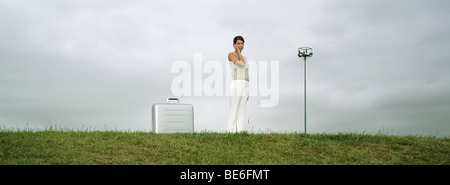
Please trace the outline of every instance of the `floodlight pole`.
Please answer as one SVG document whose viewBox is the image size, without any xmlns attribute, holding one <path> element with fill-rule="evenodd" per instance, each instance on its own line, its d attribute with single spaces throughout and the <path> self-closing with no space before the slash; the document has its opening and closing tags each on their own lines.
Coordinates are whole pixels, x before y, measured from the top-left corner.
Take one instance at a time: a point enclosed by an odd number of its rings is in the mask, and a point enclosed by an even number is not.
<svg viewBox="0 0 450 185">
<path fill-rule="evenodd" d="M 304 57 L 304 130 L 305 134 L 307 133 L 306 130 L 306 57 Z"/>
<path fill-rule="evenodd" d="M 312 57 L 313 53 L 312 52 L 312 48 L 306 47 L 302 47 L 298 48 L 298 55 L 299 57 L 304 59 L 304 130 L 305 134 L 307 133 L 306 130 L 306 95 L 306 59 Z"/>
</svg>

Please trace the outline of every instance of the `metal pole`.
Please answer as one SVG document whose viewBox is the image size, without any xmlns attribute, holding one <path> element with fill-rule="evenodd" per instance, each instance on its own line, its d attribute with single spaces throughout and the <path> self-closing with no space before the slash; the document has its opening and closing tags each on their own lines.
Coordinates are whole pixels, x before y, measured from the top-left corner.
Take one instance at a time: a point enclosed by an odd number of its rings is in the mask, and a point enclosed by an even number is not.
<svg viewBox="0 0 450 185">
<path fill-rule="evenodd" d="M 304 59 L 304 131 L 305 135 L 307 133 L 307 129 L 306 127 L 307 123 L 306 123 L 307 118 L 306 109 L 306 62 L 307 58 L 309 58 L 313 56 L 312 48 L 306 47 L 302 47 L 298 48 L 298 55 L 299 57 Z"/>
<path fill-rule="evenodd" d="M 307 133 L 306 130 L 306 57 L 304 57 L 304 130 L 305 134 Z"/>
</svg>

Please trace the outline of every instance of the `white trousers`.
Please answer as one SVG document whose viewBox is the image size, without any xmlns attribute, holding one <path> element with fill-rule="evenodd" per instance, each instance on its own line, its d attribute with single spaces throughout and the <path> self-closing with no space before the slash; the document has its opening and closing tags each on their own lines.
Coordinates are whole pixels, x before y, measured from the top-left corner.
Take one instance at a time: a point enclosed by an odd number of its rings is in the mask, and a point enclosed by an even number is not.
<svg viewBox="0 0 450 185">
<path fill-rule="evenodd" d="M 230 84 L 230 108 L 228 124 L 227 128 L 227 132 L 231 132 L 233 133 L 240 132 L 243 130 L 244 118 L 244 111 L 246 107 L 247 102 L 247 98 L 249 94 L 249 82 L 244 80 L 233 80 Z"/>
</svg>

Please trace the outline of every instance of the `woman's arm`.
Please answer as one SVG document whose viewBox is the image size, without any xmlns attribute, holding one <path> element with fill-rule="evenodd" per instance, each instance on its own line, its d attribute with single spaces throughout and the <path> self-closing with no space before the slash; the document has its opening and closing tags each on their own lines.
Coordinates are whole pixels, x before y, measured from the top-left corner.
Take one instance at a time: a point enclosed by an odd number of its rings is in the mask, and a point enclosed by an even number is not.
<svg viewBox="0 0 450 185">
<path fill-rule="evenodd" d="M 231 61 L 237 65 L 243 67 L 245 66 L 245 64 L 242 60 L 238 60 L 240 59 L 233 54 L 234 53 L 229 53 L 228 57 L 229 61 Z"/>
<path fill-rule="evenodd" d="M 242 56 L 240 52 L 238 52 L 238 54 L 239 58 L 234 55 L 233 53 L 229 53 L 228 57 L 229 61 L 233 61 L 236 65 L 243 67 L 245 66 L 245 63 Z"/>
</svg>

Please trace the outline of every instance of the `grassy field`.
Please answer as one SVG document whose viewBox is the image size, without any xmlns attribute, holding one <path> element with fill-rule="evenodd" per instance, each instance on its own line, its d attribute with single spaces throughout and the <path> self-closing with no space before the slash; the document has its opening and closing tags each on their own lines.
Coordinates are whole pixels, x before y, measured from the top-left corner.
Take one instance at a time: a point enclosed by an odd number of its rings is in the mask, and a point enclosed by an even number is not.
<svg viewBox="0 0 450 185">
<path fill-rule="evenodd" d="M 40 131 L 16 131 L 0 130 L 0 165 L 13 164 L 25 165 L 32 164 L 135 164 L 182 164 L 205 165 L 211 164 L 228 165 L 280 165 L 325 164 L 385 164 L 418 165 L 427 164 L 450 165 L 450 139 L 429 137 L 372 135 L 356 134 L 255 134 L 244 133 L 236 134 L 212 133 L 180 134 L 160 135 L 142 132 L 94 131 L 56 131 L 52 130 Z"/>
</svg>

